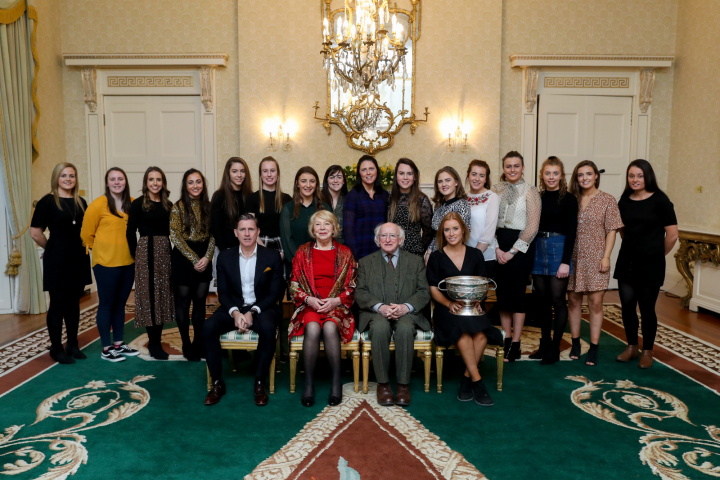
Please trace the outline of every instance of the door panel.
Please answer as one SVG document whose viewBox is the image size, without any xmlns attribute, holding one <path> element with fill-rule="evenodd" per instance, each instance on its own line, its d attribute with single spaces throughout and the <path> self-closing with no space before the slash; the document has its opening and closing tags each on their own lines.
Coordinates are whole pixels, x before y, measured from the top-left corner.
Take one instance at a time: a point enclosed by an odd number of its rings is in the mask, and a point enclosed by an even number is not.
<svg viewBox="0 0 720 480">
<path fill-rule="evenodd" d="M 137 198 L 141 193 L 143 175 L 148 166 L 153 165 L 162 168 L 166 175 L 172 202 L 179 198 L 183 173 L 190 168 L 196 168 L 202 171 L 202 131 L 201 104 L 199 96 L 105 96 L 106 120 L 107 167 L 118 166 L 124 169 L 128 176 L 132 196 Z"/>
<path fill-rule="evenodd" d="M 625 184 L 625 171 L 629 162 L 631 129 L 632 97 L 553 95 L 540 95 L 538 123 L 538 156 L 536 164 L 538 168 L 547 157 L 553 155 L 558 157 L 564 162 L 568 184 L 575 165 L 584 159 L 593 160 L 602 171 L 600 189 L 619 199 Z M 620 238 L 618 234 L 611 259 L 613 270 L 619 249 Z M 609 288 L 617 288 L 617 282 L 611 278 Z"/>
<path fill-rule="evenodd" d="M 4 196 L 0 194 L 0 265 L 6 265 L 7 263 L 10 250 L 10 232 L 7 222 Z M 5 275 L 4 271 L 0 271 L 0 313 L 13 313 L 13 303 L 11 283 L 11 276 Z M 34 250 L 31 254 L 37 254 Z"/>
</svg>

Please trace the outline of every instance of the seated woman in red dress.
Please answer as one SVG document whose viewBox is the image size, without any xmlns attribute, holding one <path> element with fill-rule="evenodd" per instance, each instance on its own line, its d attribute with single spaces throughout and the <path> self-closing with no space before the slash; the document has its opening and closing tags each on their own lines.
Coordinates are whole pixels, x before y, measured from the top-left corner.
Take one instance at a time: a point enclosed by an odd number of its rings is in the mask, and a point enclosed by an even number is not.
<svg viewBox="0 0 720 480">
<path fill-rule="evenodd" d="M 338 220 L 333 213 L 322 209 L 311 216 L 308 228 L 310 235 L 315 240 L 301 246 L 293 259 L 292 277 L 290 283 L 290 291 L 296 309 L 291 319 L 290 338 L 304 334 L 303 348 L 305 375 L 305 384 L 301 398 L 303 406 L 311 407 L 314 403 L 314 392 L 313 375 L 321 339 L 332 371 L 332 385 L 328 403 L 332 406 L 340 404 L 342 397 L 341 371 L 340 366 L 341 342 L 346 343 L 351 340 L 355 329 L 355 321 L 350 309 L 354 299 L 354 292 L 356 285 L 357 265 L 349 248 L 334 241 L 339 232 Z"/>
</svg>

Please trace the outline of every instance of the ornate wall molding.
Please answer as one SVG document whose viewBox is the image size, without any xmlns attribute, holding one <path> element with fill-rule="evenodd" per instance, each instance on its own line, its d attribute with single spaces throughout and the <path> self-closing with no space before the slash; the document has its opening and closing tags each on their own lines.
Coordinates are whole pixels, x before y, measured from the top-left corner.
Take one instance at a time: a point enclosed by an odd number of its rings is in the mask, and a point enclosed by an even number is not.
<svg viewBox="0 0 720 480">
<path fill-rule="evenodd" d="M 166 66 L 227 66 L 228 55 L 223 53 L 170 54 L 71 54 L 63 54 L 63 58 L 66 66 L 97 66 L 110 67 L 114 66 L 131 67 Z"/>
<path fill-rule="evenodd" d="M 107 86 L 112 87 L 194 87 L 194 80 L 192 76 L 107 76 Z"/>
<path fill-rule="evenodd" d="M 630 77 L 544 77 L 544 87 L 549 88 L 630 88 Z"/>
<path fill-rule="evenodd" d="M 539 74 L 539 70 L 536 68 L 524 68 L 525 74 L 525 95 L 524 99 L 527 113 L 532 113 L 535 107 L 537 100 L 537 89 Z"/>
<path fill-rule="evenodd" d="M 214 67 L 201 67 L 200 77 L 201 87 L 201 100 L 205 108 L 206 112 L 211 112 L 213 109 L 214 98 L 213 83 Z"/>
<path fill-rule="evenodd" d="M 671 67 L 674 60 L 673 56 L 617 55 L 537 55 L 515 54 L 510 56 L 511 64 L 514 67 L 566 66 L 623 67 L 636 67 L 663 68 Z"/>
<path fill-rule="evenodd" d="M 639 105 L 642 113 L 646 113 L 652 101 L 652 91 L 654 86 L 655 76 L 655 70 L 652 68 L 643 68 L 640 72 L 640 94 Z"/>
<path fill-rule="evenodd" d="M 680 230 L 679 233 L 679 247 L 675 255 L 677 269 L 685 280 L 688 288 L 688 294 L 681 299 L 681 305 L 685 307 L 689 305 L 693 290 L 694 277 L 690 267 L 690 263 L 698 261 L 703 262 L 711 262 L 716 266 L 720 266 L 720 235 L 702 233 Z"/>
<path fill-rule="evenodd" d="M 91 112 L 95 112 L 97 108 L 96 81 L 96 70 L 93 68 L 84 68 L 81 73 L 84 92 L 84 100 Z"/>
</svg>

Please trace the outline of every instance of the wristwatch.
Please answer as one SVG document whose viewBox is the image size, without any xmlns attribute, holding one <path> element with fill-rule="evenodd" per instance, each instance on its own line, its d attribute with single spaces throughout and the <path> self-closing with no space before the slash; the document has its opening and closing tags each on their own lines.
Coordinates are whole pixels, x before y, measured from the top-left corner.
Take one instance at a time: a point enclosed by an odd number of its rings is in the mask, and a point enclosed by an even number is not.
<svg viewBox="0 0 720 480">
<path fill-rule="evenodd" d="M 510 249 L 509 253 L 511 253 L 511 254 L 515 255 L 519 252 L 518 251 L 517 249 L 513 247 L 513 248 Z"/>
</svg>

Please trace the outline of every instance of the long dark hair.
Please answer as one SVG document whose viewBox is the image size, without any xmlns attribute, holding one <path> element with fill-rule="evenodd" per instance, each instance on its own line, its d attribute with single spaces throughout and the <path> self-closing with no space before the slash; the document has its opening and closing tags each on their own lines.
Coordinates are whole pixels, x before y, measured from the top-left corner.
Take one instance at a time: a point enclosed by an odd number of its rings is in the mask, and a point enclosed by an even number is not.
<svg viewBox="0 0 720 480">
<path fill-rule="evenodd" d="M 446 173 L 453 177 L 457 184 L 455 193 L 455 197 L 467 200 L 467 196 L 463 186 L 462 181 L 457 171 L 453 167 L 447 166 L 440 169 L 436 172 L 434 183 L 434 195 L 432 199 L 436 207 L 439 207 L 445 201 L 444 197 L 439 190 L 437 184 L 439 175 L 442 173 Z"/>
<path fill-rule="evenodd" d="M 491 178 L 490 179 L 491 173 L 490 167 L 488 163 L 482 160 L 478 159 L 474 159 L 469 163 L 468 168 L 466 174 L 466 186 L 470 191 L 469 182 L 469 175 L 471 172 L 473 167 L 479 167 L 485 169 L 486 177 L 484 188 L 490 190 L 492 185 Z"/>
<path fill-rule="evenodd" d="M 396 164 L 395 168 L 393 184 L 389 200 L 388 215 L 388 220 L 392 222 L 395 216 L 400 199 L 401 193 L 397 178 L 398 174 L 398 169 L 400 165 L 406 165 L 410 167 L 413 173 L 414 180 L 408 196 L 408 208 L 411 222 L 415 223 L 420 220 L 420 207 L 422 197 L 427 197 L 420 189 L 420 175 L 419 170 L 416 165 L 411 159 L 405 158 L 400 158 Z"/>
<path fill-rule="evenodd" d="M 198 221 L 192 208 L 191 203 L 191 198 L 186 186 L 189 176 L 193 174 L 200 175 L 203 185 L 203 189 L 199 197 L 201 218 L 199 220 L 200 228 L 198 229 L 202 232 L 207 232 L 209 227 L 210 209 L 210 203 L 208 199 L 207 186 L 207 182 L 202 172 L 192 167 L 183 174 L 181 196 L 178 202 L 184 209 L 184 228 L 185 234 L 189 234 L 193 223 Z"/>
<path fill-rule="evenodd" d="M 108 186 L 108 179 L 111 172 L 114 171 L 120 172 L 124 176 L 126 183 L 125 189 L 122 194 L 121 203 L 123 213 L 128 213 L 130 208 L 131 202 L 130 190 L 126 173 L 121 167 L 112 167 L 106 172 L 105 179 L 105 197 L 107 198 L 108 208 L 111 214 L 120 218 L 122 217 L 117 210 L 115 201 Z"/>
<path fill-rule="evenodd" d="M 323 199 L 327 204 L 332 206 L 332 196 L 328 184 L 328 178 L 332 175 L 339 171 L 343 176 L 344 183 L 341 189 L 340 193 L 342 196 L 346 196 L 348 192 L 347 185 L 347 177 L 345 172 L 343 168 L 339 165 L 330 165 L 325 172 L 321 192 Z"/>
<path fill-rule="evenodd" d="M 355 186 L 353 187 L 359 191 L 364 188 L 360 172 L 361 167 L 363 162 L 367 161 L 371 161 L 374 165 L 376 169 L 377 175 L 373 187 L 374 192 L 380 192 L 383 190 L 382 183 L 380 168 L 377 161 L 373 156 L 369 155 L 364 155 L 357 161 L 356 174 L 356 178 L 357 180 Z"/>
<path fill-rule="evenodd" d="M 541 165 L 539 176 L 539 187 L 540 195 L 542 196 L 546 190 L 547 187 L 544 181 L 543 171 L 546 166 L 556 166 L 560 168 L 559 193 L 558 203 L 560 202 L 568 191 L 568 187 L 563 162 L 557 156 L 549 156 Z"/>
<path fill-rule="evenodd" d="M 240 213 L 239 205 L 237 204 L 230 174 L 230 170 L 235 163 L 241 163 L 245 170 L 245 177 L 240 189 L 244 201 L 252 192 L 252 181 L 250 171 L 246 161 L 239 157 L 232 157 L 227 160 L 225 165 L 219 189 L 213 195 L 213 201 L 217 195 L 222 195 L 224 200 L 225 210 L 228 218 L 233 222 Z"/>
<path fill-rule="evenodd" d="M 582 188 L 579 183 L 577 179 L 578 172 L 580 168 L 588 166 L 592 168 L 597 176 L 595 183 L 595 187 L 599 189 L 600 183 L 600 172 L 596 165 L 593 161 L 589 160 L 583 160 L 576 165 L 573 171 L 570 186 L 570 191 L 579 201 L 582 193 Z"/>
<path fill-rule="evenodd" d="M 298 219 L 300 211 L 300 206 L 302 202 L 302 197 L 298 184 L 301 174 L 310 174 L 314 176 L 316 181 L 316 187 L 313 194 L 316 211 L 324 210 L 323 201 L 320 194 L 319 183 L 319 177 L 315 169 L 309 166 L 304 166 L 297 171 L 294 182 L 293 191 L 293 203 L 294 201 L 293 219 Z"/>
<path fill-rule="evenodd" d="M 262 165 L 266 162 L 272 162 L 275 164 L 277 172 L 277 178 L 275 186 L 275 211 L 279 213 L 283 205 L 282 199 L 283 195 L 280 184 L 280 166 L 276 159 L 275 160 L 271 155 L 262 159 L 258 167 L 260 182 L 258 194 L 259 196 L 259 213 L 265 213 L 265 209 L 264 194 L 262 176 Z"/>
<path fill-rule="evenodd" d="M 511 158 L 519 158 L 521 161 L 521 165 L 524 166 L 524 159 L 522 155 L 518 152 L 516 151 L 509 151 L 503 158 L 501 162 L 501 169 L 504 171 L 504 163 L 506 159 Z M 501 181 L 506 181 L 506 177 L 504 173 L 504 172 L 503 172 L 500 178 Z"/>
<path fill-rule="evenodd" d="M 645 190 L 648 192 L 659 192 L 664 193 L 659 187 L 655 173 L 651 165 L 647 160 L 641 159 L 636 159 L 629 164 L 626 171 L 626 185 L 622 196 L 629 196 L 633 191 L 629 185 L 628 176 L 630 168 L 635 167 L 640 169 L 643 173 L 645 184 Z"/>
<path fill-rule="evenodd" d="M 160 193 L 162 207 L 167 211 L 170 211 L 172 207 L 172 203 L 169 199 L 170 192 L 167 187 L 167 182 L 166 175 L 160 167 L 151 166 L 146 169 L 143 179 L 142 192 L 143 195 L 142 210 L 147 212 L 155 208 L 154 202 L 151 202 L 150 197 L 149 190 L 147 186 L 149 175 L 152 172 L 157 172 L 161 174 L 162 184 L 162 189 Z"/>
</svg>

